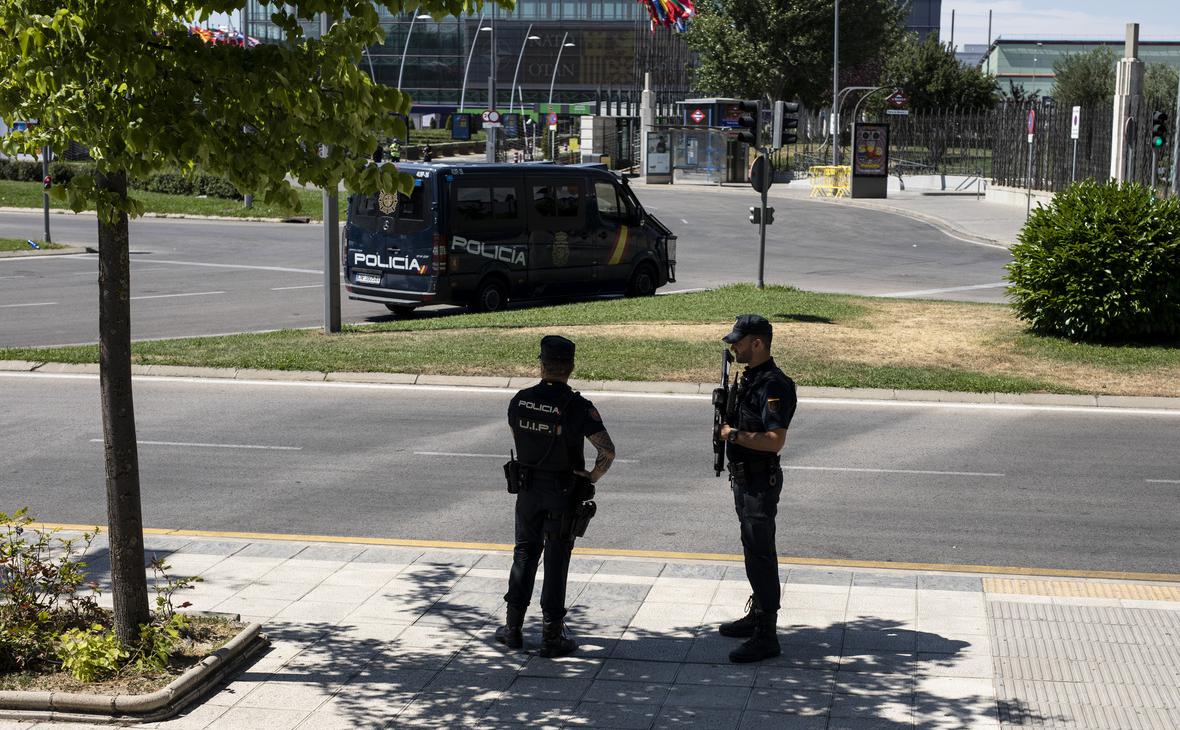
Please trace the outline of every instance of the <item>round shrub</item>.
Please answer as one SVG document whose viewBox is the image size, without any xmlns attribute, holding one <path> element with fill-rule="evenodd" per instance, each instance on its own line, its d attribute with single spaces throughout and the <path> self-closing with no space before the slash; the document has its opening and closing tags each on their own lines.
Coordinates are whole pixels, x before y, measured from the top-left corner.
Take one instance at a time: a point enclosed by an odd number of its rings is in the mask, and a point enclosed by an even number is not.
<svg viewBox="0 0 1180 730">
<path fill-rule="evenodd" d="M 1050 205 L 1034 211 L 1019 236 L 1008 271 L 1008 293 L 1021 320 L 1027 321 L 1035 333 L 1091 342 L 1155 342 L 1180 340 L 1180 198 L 1155 199 L 1151 190 L 1141 185 L 1085 180 L 1057 194 Z"/>
</svg>

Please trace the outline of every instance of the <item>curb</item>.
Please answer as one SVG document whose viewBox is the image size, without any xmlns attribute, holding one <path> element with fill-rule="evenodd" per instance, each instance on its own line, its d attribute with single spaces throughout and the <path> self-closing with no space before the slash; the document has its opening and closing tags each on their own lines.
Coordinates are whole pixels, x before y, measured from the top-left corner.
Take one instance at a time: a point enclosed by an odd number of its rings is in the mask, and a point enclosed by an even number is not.
<svg viewBox="0 0 1180 730">
<path fill-rule="evenodd" d="M 797 390 L 799 398 L 820 399 L 842 399 L 975 404 L 1026 405 L 1112 409 L 1141 409 L 1180 411 L 1180 397 L 1089 394 L 1019 393 L 986 393 L 901 389 L 847 388 L 824 386 L 799 386 Z M 302 381 L 367 384 L 442 386 L 507 389 L 526 387 L 536 381 L 536 377 L 464 376 L 400 373 L 291 371 L 154 365 L 132 365 L 132 374 L 138 377 L 176 377 L 271 381 Z M 716 383 L 581 380 L 571 379 L 570 386 L 586 391 L 643 394 L 711 395 Z M 17 372 L 59 374 L 99 374 L 97 363 L 65 363 L 0 360 L 0 372 Z"/>
<path fill-rule="evenodd" d="M 269 640 L 261 631 L 261 623 L 251 623 L 222 647 L 199 662 L 163 688 L 152 693 L 136 695 L 93 695 L 77 693 L 0 691 L 0 718 L 29 721 L 63 721 L 109 723 L 157 721 L 170 718 L 234 672 L 254 654 L 269 645 Z"/>
<path fill-rule="evenodd" d="M 967 239 L 975 243 L 1009 250 L 1016 242 L 1010 242 L 977 234 L 960 227 L 945 219 L 932 215 L 898 207 L 842 198 L 813 198 L 807 197 L 807 201 L 835 204 L 894 214 L 912 219 L 932 226 L 946 233 Z"/>
<path fill-rule="evenodd" d="M 223 216 L 203 215 L 179 213 L 159 213 L 147 212 L 141 218 L 209 220 L 214 221 L 245 222 L 258 222 L 279 223 L 286 222 L 289 218 L 249 217 Z M 79 215 L 96 216 L 96 212 L 91 210 L 77 211 L 55 208 L 50 210 L 50 214 L 61 215 Z M 24 213 L 35 212 L 41 212 L 42 208 L 0 207 L 0 212 Z M 319 222 L 318 218 L 309 220 Z"/>
<path fill-rule="evenodd" d="M 77 254 L 86 252 L 86 247 L 70 246 L 60 248 L 32 250 L 6 251 L 0 252 L 0 258 L 21 258 L 42 256 L 63 255 Z"/>
</svg>

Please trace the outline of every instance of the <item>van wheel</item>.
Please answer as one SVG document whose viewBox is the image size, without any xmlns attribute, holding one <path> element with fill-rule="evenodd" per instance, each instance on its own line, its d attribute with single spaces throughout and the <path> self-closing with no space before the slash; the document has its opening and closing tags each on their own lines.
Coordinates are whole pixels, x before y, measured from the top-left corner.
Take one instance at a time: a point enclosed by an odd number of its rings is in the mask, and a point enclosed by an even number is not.
<svg viewBox="0 0 1180 730">
<path fill-rule="evenodd" d="M 628 297 L 644 297 L 654 295 L 657 287 L 656 273 L 653 267 L 648 263 L 643 263 L 638 266 L 632 275 L 625 292 Z"/>
<path fill-rule="evenodd" d="M 413 315 L 416 308 L 412 306 L 389 304 L 384 304 L 388 310 L 400 318 L 407 318 Z"/>
<path fill-rule="evenodd" d="M 489 312 L 500 311 L 506 306 L 508 298 L 505 284 L 499 278 L 488 278 L 481 283 L 470 301 L 469 310 L 476 312 Z"/>
</svg>

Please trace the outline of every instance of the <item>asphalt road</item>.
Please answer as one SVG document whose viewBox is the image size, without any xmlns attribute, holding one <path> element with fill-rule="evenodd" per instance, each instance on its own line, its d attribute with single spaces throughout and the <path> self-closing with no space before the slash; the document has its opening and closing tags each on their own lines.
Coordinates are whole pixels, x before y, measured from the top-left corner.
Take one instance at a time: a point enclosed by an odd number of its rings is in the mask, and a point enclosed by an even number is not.
<svg viewBox="0 0 1180 730">
<path fill-rule="evenodd" d="M 146 339 L 323 325 L 322 225 L 312 225 L 160 219 L 142 219 L 131 222 L 133 338 Z M 1004 250 L 967 243 L 912 219 L 885 213 L 798 200 L 776 200 L 776 224 L 769 228 L 764 280 L 819 291 L 880 295 L 920 291 L 927 296 L 979 301 L 1002 301 L 1002 287 L 962 290 L 957 288 L 1000 283 L 1009 254 Z M 678 187 L 674 189 L 644 187 L 637 190 L 643 202 L 678 234 L 677 282 L 661 290 L 667 292 L 711 288 L 725 283 L 754 281 L 757 275 L 758 229 L 747 222 L 747 208 L 758 199 L 750 190 Z M 97 256 L 85 255 L 0 259 L 0 346 L 30 346 L 95 342 L 97 338 Z M 52 215 L 51 226 L 54 241 L 94 246 L 98 235 L 94 216 Z M 0 214 L 0 238 L 38 237 L 43 227 L 40 212 Z M 390 316 L 382 305 L 345 299 L 341 307 L 344 322 L 380 321 Z"/>
<path fill-rule="evenodd" d="M 1175 508 L 1180 472 L 1174 445 L 1179 416 L 1089 410 L 804 400 L 789 434 L 779 523 L 779 554 L 790 556 L 1062 568 L 1180 572 L 1180 513 Z M 151 527 L 510 542 L 512 509 L 499 469 L 511 444 L 504 415 L 509 393 L 479 389 L 136 379 L 136 399 L 145 524 Z M 710 405 L 705 397 L 592 394 L 619 448 L 619 461 L 599 486 L 599 513 L 582 544 L 589 547 L 734 553 L 740 551 L 728 482 L 712 475 L 709 443 Z M 104 482 L 97 380 L 91 376 L 1 375 L 0 443 L 5 444 L 0 499 L 6 511 L 25 504 L 45 522 L 104 523 Z"/>
</svg>

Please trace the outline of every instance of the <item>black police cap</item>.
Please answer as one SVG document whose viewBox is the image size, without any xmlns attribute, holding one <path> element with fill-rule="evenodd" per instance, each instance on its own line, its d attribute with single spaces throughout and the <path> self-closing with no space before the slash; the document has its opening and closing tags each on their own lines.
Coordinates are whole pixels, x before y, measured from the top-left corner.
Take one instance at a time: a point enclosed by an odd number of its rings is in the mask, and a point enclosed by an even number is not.
<svg viewBox="0 0 1180 730">
<path fill-rule="evenodd" d="M 747 335 L 772 336 L 772 326 L 766 318 L 756 314 L 746 314 L 738 316 L 731 332 L 722 338 L 727 344 L 734 344 Z"/>
<path fill-rule="evenodd" d="M 565 337 L 554 335 L 548 335 L 541 339 L 539 360 L 550 362 L 569 361 L 574 360 L 575 350 L 575 344 Z"/>
</svg>

